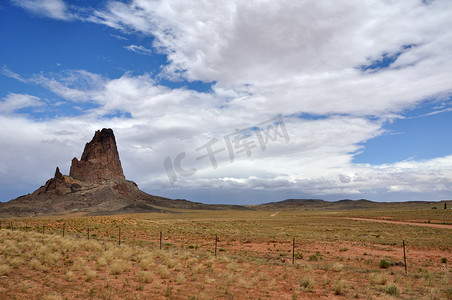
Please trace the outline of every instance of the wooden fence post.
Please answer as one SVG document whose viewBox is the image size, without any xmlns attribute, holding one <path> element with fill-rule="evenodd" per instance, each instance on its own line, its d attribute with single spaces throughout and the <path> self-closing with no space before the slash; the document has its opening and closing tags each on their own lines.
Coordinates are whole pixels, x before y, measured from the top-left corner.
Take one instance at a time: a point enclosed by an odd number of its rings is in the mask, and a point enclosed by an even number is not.
<svg viewBox="0 0 452 300">
<path fill-rule="evenodd" d="M 87 238 L 89 241 L 90 237 L 90 229 L 88 226 L 88 231 Z"/>
<path fill-rule="evenodd" d="M 63 223 L 63 232 L 62 233 L 64 238 L 65 234 L 65 223 Z"/>
<path fill-rule="evenodd" d="M 218 237 L 216 234 L 215 239 L 215 258 L 217 255 L 217 247 Z"/>
<path fill-rule="evenodd" d="M 43 235 L 45 231 L 45 226 L 43 224 Z"/>
<path fill-rule="evenodd" d="M 295 237 L 293 237 L 293 247 L 292 251 L 293 257 L 292 256 L 293 260 L 293 265 L 295 261 Z"/>
<path fill-rule="evenodd" d="M 122 244 L 121 243 L 121 229 L 119 226 L 119 234 L 118 245 Z"/>
<path fill-rule="evenodd" d="M 162 231 L 160 231 L 160 237 L 159 242 L 160 246 L 160 250 L 162 250 Z"/>
<path fill-rule="evenodd" d="M 407 270 L 406 255 L 405 246 L 405 242 L 403 239 L 403 245 L 404 261 L 405 272 L 407 275 Z"/>
</svg>

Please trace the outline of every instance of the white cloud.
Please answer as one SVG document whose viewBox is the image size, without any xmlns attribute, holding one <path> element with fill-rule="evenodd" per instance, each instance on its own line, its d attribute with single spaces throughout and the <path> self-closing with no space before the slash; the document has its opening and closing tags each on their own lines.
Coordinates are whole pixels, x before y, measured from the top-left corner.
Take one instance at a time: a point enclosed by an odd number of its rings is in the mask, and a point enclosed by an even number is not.
<svg viewBox="0 0 452 300">
<path fill-rule="evenodd" d="M 383 200 L 389 194 L 412 193 L 416 192 L 443 193 L 452 190 L 452 156 L 424 161 L 408 161 L 381 166 L 357 165 L 352 162 L 353 154 L 361 149 L 359 144 L 381 134 L 382 120 L 369 120 L 365 117 L 331 116 L 315 120 L 308 120 L 287 116 L 283 119 L 291 142 L 282 140 L 270 141 L 265 152 L 258 147 L 253 148 L 251 157 L 237 154 L 232 164 L 226 150 L 217 156 L 218 168 L 214 170 L 208 160 L 196 160 L 203 153 L 194 150 L 216 137 L 219 141 L 215 146 L 226 148 L 223 137 L 237 129 L 243 129 L 268 120 L 274 114 L 250 110 L 243 112 L 242 106 L 233 101 L 224 107 L 224 99 L 213 94 L 201 93 L 185 89 L 171 89 L 158 85 L 149 75 L 135 76 L 128 74 L 116 79 L 101 78 L 85 71 L 69 72 L 70 78 L 49 79 L 53 84 L 47 84 L 45 75 L 40 75 L 40 84 L 51 87 L 55 93 L 63 95 L 77 95 L 73 101 L 84 101 L 89 98 L 100 105 L 100 109 L 92 110 L 79 117 L 60 118 L 38 123 L 24 118 L 12 115 L 0 118 L 0 125 L 5 129 L 0 137 L 11 149 L 2 149 L 3 160 L 1 178 L 8 176 L 31 186 L 30 191 L 36 188 L 31 184 L 42 183 L 53 174 L 55 166 L 60 166 L 67 174 L 72 156 L 80 156 L 84 143 L 90 139 L 94 131 L 103 127 L 112 127 L 116 133 L 120 154 L 127 177 L 138 182 L 139 186 L 155 194 L 166 195 L 198 190 L 198 194 L 192 192 L 192 199 L 208 190 L 227 191 L 266 191 L 274 197 L 277 191 L 297 196 L 301 194 L 322 197 L 341 195 L 358 198 L 370 195 L 372 199 Z M 197 172 L 189 177 L 179 176 L 175 185 L 171 186 L 163 165 L 164 159 L 169 155 L 172 159 L 181 152 L 186 152 L 183 168 L 196 168 Z M 133 118 L 106 118 L 102 116 L 117 111 L 129 112 Z M 41 171 L 34 174 L 26 171 L 31 168 Z M 259 101 L 250 95 L 248 101 Z M 259 200 L 251 199 L 243 201 L 250 203 Z M 41 153 L 38 160 L 34 153 Z M 371 194 L 378 189 L 379 195 Z M 255 135 L 253 141 L 258 145 Z M 30 158 L 25 161 L 19 157 Z"/>
<path fill-rule="evenodd" d="M 39 98 L 34 96 L 24 94 L 20 94 L 10 93 L 5 98 L 1 99 L 0 104 L 0 113 L 5 114 L 10 114 L 15 112 L 21 109 L 29 107 L 35 107 L 43 105 L 43 104 Z"/>
<path fill-rule="evenodd" d="M 88 72 L 84 70 L 76 70 L 72 71 L 67 71 L 60 74 L 51 74 L 47 75 L 41 74 L 25 79 L 26 82 L 43 86 L 64 99 L 77 102 L 93 101 L 93 98 L 104 86 L 106 79 L 100 75 Z"/>
<path fill-rule="evenodd" d="M 145 47 L 141 45 L 128 45 L 130 46 L 125 46 L 124 48 L 130 51 L 134 52 L 138 54 L 145 55 L 150 55 L 152 54 L 152 50 Z"/>
<path fill-rule="evenodd" d="M 110 34 L 110 36 L 114 37 L 115 39 L 122 40 L 128 40 L 128 38 L 126 38 L 126 37 L 114 34 Z"/>
<path fill-rule="evenodd" d="M 10 70 L 4 65 L 1 70 L 1 73 L 6 76 L 22 82 L 25 82 L 25 79 L 23 78 L 18 74 Z"/>
<path fill-rule="evenodd" d="M 452 67 L 451 43 L 452 39 L 448 30 L 452 25 L 450 17 L 452 6 L 451 1 L 436 1 L 428 5 L 418 1 L 376 2 L 354 1 L 336 1 L 327 5 L 316 1 L 295 2 L 291 1 L 224 1 L 220 3 L 205 1 L 190 2 L 184 1 L 156 1 L 151 4 L 146 1 L 136 0 L 128 5 L 111 1 L 106 10 L 95 13 L 101 17 L 95 21 L 127 31 L 137 31 L 157 37 L 154 46 L 167 54 L 170 64 L 165 67 L 164 74 L 170 78 L 182 77 L 191 80 L 216 81 L 218 90 L 237 90 L 248 84 L 248 92 L 262 97 L 260 108 L 271 110 L 277 107 L 284 113 L 299 111 L 318 114 L 333 113 L 348 113 L 366 115 L 400 111 L 417 104 L 427 97 L 446 92 L 451 95 L 449 79 Z M 403 52 L 390 69 L 370 74 L 362 73 L 358 67 L 381 58 L 384 53 L 396 53 Z M 402 49 L 406 45 L 416 45 L 408 49 Z"/>
<path fill-rule="evenodd" d="M 21 7 L 30 12 L 40 16 L 52 18 L 62 20 L 69 20 L 73 19 L 73 15 L 69 12 L 67 7 L 63 0 L 12 0 L 13 4 L 17 6 Z"/>
<path fill-rule="evenodd" d="M 100 107 L 85 112 L 83 116 L 60 118 L 38 123 L 13 115 L 1 116 L 0 125 L 11 131 L 0 134 L 0 139 L 10 142 L 0 174 L 16 174 L 17 179 L 27 173 L 26 182 L 36 182 L 36 178 L 45 178 L 44 171 L 35 175 L 26 172 L 30 164 L 33 169 L 48 170 L 59 164 L 69 164 L 71 157 L 81 153 L 84 143 L 90 139 L 95 129 L 111 126 L 115 131 L 126 176 L 136 181 L 149 192 L 166 193 L 179 190 L 202 190 L 288 192 L 292 195 L 352 195 L 358 197 L 373 195 L 380 200 L 393 193 L 430 193 L 437 196 L 452 190 L 451 156 L 423 161 L 409 161 L 377 166 L 352 163 L 355 153 L 362 151 L 362 143 L 382 134 L 384 124 L 402 116 L 404 111 L 431 99 L 443 99 L 452 96 L 450 81 L 452 73 L 451 1 L 437 0 L 426 6 L 419 1 L 336 1 L 327 3 L 318 1 L 179 1 L 175 0 L 155 1 L 136 0 L 127 3 L 108 1 L 104 9 L 90 10 L 83 20 L 105 25 L 130 34 L 137 33 L 156 37 L 152 51 L 166 53 L 169 63 L 160 75 L 170 78 L 216 82 L 211 93 L 202 93 L 184 88 L 172 89 L 160 85 L 150 73 L 139 75 L 127 73 L 118 78 L 109 78 L 83 70 L 54 74 L 43 73 L 26 79 L 4 67 L 2 73 L 23 82 L 44 86 L 60 97 L 75 102 L 93 102 Z M 219 141 L 215 146 L 225 147 L 224 137 L 235 130 L 251 127 L 279 114 L 283 114 L 291 142 L 276 141 L 269 144 L 266 152 L 254 147 L 252 156 L 238 155 L 232 164 L 226 150 L 218 154 L 218 169 L 213 169 L 208 160 L 196 160 L 201 154 L 196 149 L 216 137 Z M 162 163 L 168 155 L 173 159 L 181 152 L 186 152 L 183 168 L 196 168 L 197 172 L 191 177 L 180 176 L 174 186 L 170 185 Z M 37 2 L 25 1 L 20 6 L 49 17 L 64 19 L 71 15 L 62 1 L 45 2 L 44 8 L 33 8 Z M 361 66 L 378 62 L 386 55 L 398 58 L 388 67 L 370 72 L 361 70 Z M 23 94 L 23 102 L 5 101 L 4 111 L 13 112 L 21 105 L 29 105 L 40 99 Z M 24 163 L 18 163 L 20 157 L 32 153 L 49 153 L 44 157 Z M 126 49 L 142 54 L 151 54 L 151 49 L 131 44 Z M 13 149 L 29 144 L 32 151 L 15 156 Z M 119 112 L 130 113 L 131 118 L 105 117 Z M 309 120 L 298 117 L 304 113 L 319 115 L 318 119 Z"/>
</svg>

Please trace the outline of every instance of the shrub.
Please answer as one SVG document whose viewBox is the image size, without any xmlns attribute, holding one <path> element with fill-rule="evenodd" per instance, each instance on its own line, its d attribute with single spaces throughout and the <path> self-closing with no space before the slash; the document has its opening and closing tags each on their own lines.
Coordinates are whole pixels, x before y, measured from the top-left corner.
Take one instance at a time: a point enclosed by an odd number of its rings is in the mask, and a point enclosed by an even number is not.
<svg viewBox="0 0 452 300">
<path fill-rule="evenodd" d="M 318 255 L 317 254 L 313 254 L 309 256 L 309 260 L 312 261 L 318 261 L 319 259 Z"/>
<path fill-rule="evenodd" d="M 66 281 L 70 282 L 74 280 L 74 273 L 72 271 L 68 271 L 67 273 L 66 271 L 65 278 L 66 276 Z"/>
<path fill-rule="evenodd" d="M 380 262 L 380 268 L 384 268 L 385 269 L 390 267 L 391 265 L 391 264 L 388 260 L 384 259 L 383 258 Z"/>
<path fill-rule="evenodd" d="M 389 294 L 390 295 L 397 296 L 401 293 L 400 292 L 398 288 L 395 284 L 387 286 L 384 289 L 385 293 Z"/>
<path fill-rule="evenodd" d="M 130 268 L 127 262 L 119 259 L 113 262 L 110 268 L 110 274 L 115 275 L 117 275 L 121 273 L 129 270 Z"/>
<path fill-rule="evenodd" d="M 16 257 L 9 259 L 8 264 L 9 262 L 9 265 L 14 269 L 18 269 L 22 264 L 23 266 L 24 260 L 24 259 L 20 257 Z"/>
<path fill-rule="evenodd" d="M 338 262 L 334 263 L 332 267 L 333 271 L 338 272 L 342 270 L 343 269 L 343 265 L 340 263 L 336 263 Z"/>
<path fill-rule="evenodd" d="M 84 271 L 86 277 L 86 281 L 91 281 L 91 280 L 96 278 L 97 276 L 97 275 L 96 271 L 95 271 L 90 268 L 86 266 L 83 271 Z"/>
<path fill-rule="evenodd" d="M 177 284 L 181 284 L 185 282 L 186 280 L 186 278 L 184 274 L 182 273 L 178 273 L 177 277 L 176 278 L 176 282 Z"/>
<path fill-rule="evenodd" d="M 301 282 L 300 286 L 304 288 L 305 290 L 310 291 L 313 289 L 315 283 L 313 278 L 311 277 L 304 277 Z"/>
<path fill-rule="evenodd" d="M 138 276 L 139 281 L 144 283 L 148 283 L 152 282 L 152 273 L 148 271 L 139 271 Z"/>
<path fill-rule="evenodd" d="M 386 274 L 380 273 L 372 273 L 370 279 L 371 282 L 377 284 L 381 285 L 385 285 L 387 283 L 388 279 Z"/>
<path fill-rule="evenodd" d="M 157 271 L 161 279 L 166 279 L 170 277 L 170 272 L 167 266 L 163 265 L 159 265 L 159 268 L 158 266 Z"/>
<path fill-rule="evenodd" d="M 441 257 L 441 262 L 443 263 L 447 263 L 447 258 L 443 257 L 442 259 Z"/>
<path fill-rule="evenodd" d="M 299 252 L 296 252 L 295 254 L 295 258 L 298 259 L 303 259 L 303 254 Z"/>
<path fill-rule="evenodd" d="M 340 280 L 336 283 L 335 290 L 335 294 L 338 295 L 344 295 L 345 291 L 345 288 L 346 284 L 344 280 Z"/>
<path fill-rule="evenodd" d="M 152 258 L 147 257 L 140 259 L 140 265 L 143 270 L 148 270 L 152 267 L 154 266 L 154 262 Z"/>
<path fill-rule="evenodd" d="M 39 260 L 35 259 L 33 259 L 30 261 L 30 265 L 33 270 L 39 270 L 41 268 L 41 264 Z"/>
<path fill-rule="evenodd" d="M 197 274 L 201 273 L 202 269 L 203 269 L 203 265 L 201 264 L 196 265 L 194 268 L 193 266 L 192 272 L 193 274 Z"/>
<path fill-rule="evenodd" d="M 5 264 L 1 264 L 0 267 L 0 276 L 7 275 L 11 270 L 12 269 L 8 266 L 10 265 Z"/>
<path fill-rule="evenodd" d="M 211 268 L 213 266 L 214 260 L 215 259 L 211 258 L 206 261 L 205 262 L 205 266 L 209 268 Z"/>
</svg>

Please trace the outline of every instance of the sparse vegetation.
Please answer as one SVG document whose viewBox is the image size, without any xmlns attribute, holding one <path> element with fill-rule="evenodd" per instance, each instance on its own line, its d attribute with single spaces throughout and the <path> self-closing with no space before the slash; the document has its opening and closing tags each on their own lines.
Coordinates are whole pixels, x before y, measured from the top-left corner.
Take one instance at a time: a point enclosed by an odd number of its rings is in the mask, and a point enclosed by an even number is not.
<svg viewBox="0 0 452 300">
<path fill-rule="evenodd" d="M 370 278 L 371 282 L 372 283 L 380 285 L 385 285 L 388 281 L 388 276 L 384 273 L 372 273 Z"/>
<path fill-rule="evenodd" d="M 373 299 L 389 297 L 447 299 L 452 294 L 449 278 L 445 272 L 452 239 L 445 229 L 419 228 L 412 226 L 399 226 L 393 235 L 395 225 L 376 223 L 370 228 L 368 223 L 338 218 L 338 212 L 331 217 L 326 213 L 298 211 L 282 212 L 271 218 L 264 212 L 199 212 L 195 213 L 126 215 L 120 216 L 13 219 L 14 231 L 3 228 L 0 232 L 0 298 L 26 298 L 30 295 L 39 299 L 57 297 L 61 299 L 86 297 L 98 299 L 125 298 L 132 296 L 136 298 L 238 298 L 246 294 L 258 298 L 311 298 L 341 296 Z M 417 211 L 387 211 L 388 216 L 401 220 L 416 220 Z M 447 210 L 427 211 L 431 224 L 448 222 L 445 213 L 452 213 Z M 409 273 L 405 276 L 400 236 L 410 241 L 407 254 L 409 259 Z M 365 217 L 378 213 L 372 211 L 352 211 L 355 216 Z M 295 262 L 292 266 L 292 237 L 296 237 Z M 121 226 L 122 238 L 120 247 L 115 234 Z M 159 249 L 159 231 L 164 233 L 163 248 Z M 219 237 L 216 258 L 214 254 L 215 235 Z M 86 240 L 86 230 L 89 226 L 93 239 Z M 421 255 L 431 250 L 442 256 Z M 66 225 L 65 237 L 60 233 L 63 221 Z M 382 261 L 389 269 L 376 270 Z M 25 233 L 25 222 L 29 227 Z M 353 213 L 343 212 L 343 216 Z M 43 224 L 46 231 L 42 235 Z"/>
<path fill-rule="evenodd" d="M 380 262 L 380 266 L 379 264 L 380 268 L 381 268 L 385 269 L 390 267 L 391 266 L 391 262 L 390 262 L 387 260 L 386 259 L 382 259 Z"/>
<path fill-rule="evenodd" d="M 398 296 L 400 294 L 399 287 L 398 289 L 397 285 L 393 284 L 391 285 L 385 286 L 384 289 L 385 293 L 390 294 L 388 295 Z"/>
<path fill-rule="evenodd" d="M 342 271 L 343 267 L 343 264 L 337 262 L 333 264 L 332 269 L 333 271 L 338 272 Z"/>
<path fill-rule="evenodd" d="M 315 282 L 313 278 L 309 276 L 302 278 L 300 285 L 303 289 L 307 291 L 311 291 L 314 287 Z"/>
<path fill-rule="evenodd" d="M 318 261 L 319 260 L 319 256 L 315 254 L 313 254 L 309 256 L 309 260 L 312 261 Z"/>
<path fill-rule="evenodd" d="M 346 282 L 342 279 L 338 281 L 335 286 L 335 294 L 338 295 L 344 295 L 345 293 Z"/>
</svg>

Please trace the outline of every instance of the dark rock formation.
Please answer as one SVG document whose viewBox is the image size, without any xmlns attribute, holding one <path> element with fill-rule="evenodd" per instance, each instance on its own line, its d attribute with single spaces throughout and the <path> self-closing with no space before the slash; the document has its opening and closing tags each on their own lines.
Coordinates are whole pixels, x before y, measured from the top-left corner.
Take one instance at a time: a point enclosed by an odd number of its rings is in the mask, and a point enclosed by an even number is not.
<svg viewBox="0 0 452 300">
<path fill-rule="evenodd" d="M 112 129 L 104 129 L 96 131 L 92 140 L 86 144 L 80 162 L 76 157 L 72 161 L 69 176 L 63 175 L 57 167 L 53 178 L 49 179 L 46 183 L 31 194 L 22 196 L 5 203 L 0 203 L 0 216 L 4 217 L 15 216 L 31 216 L 53 214 L 66 214 L 80 212 L 95 215 L 122 213 L 168 211 L 161 208 L 206 209 L 235 209 L 244 207 L 214 205 L 210 205 L 182 200 L 176 200 L 150 195 L 141 191 L 135 183 L 125 179 L 118 152 L 115 137 Z"/>
<path fill-rule="evenodd" d="M 100 131 L 96 131 L 92 140 L 84 146 L 85 148 L 80 161 L 75 158 L 73 158 L 69 176 L 80 181 L 93 182 L 100 182 L 108 180 L 113 180 L 117 179 L 121 180 L 125 180 L 117 148 L 114 134 L 112 129 L 103 129 Z"/>
</svg>

